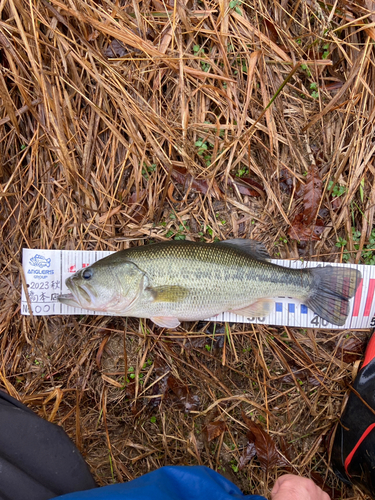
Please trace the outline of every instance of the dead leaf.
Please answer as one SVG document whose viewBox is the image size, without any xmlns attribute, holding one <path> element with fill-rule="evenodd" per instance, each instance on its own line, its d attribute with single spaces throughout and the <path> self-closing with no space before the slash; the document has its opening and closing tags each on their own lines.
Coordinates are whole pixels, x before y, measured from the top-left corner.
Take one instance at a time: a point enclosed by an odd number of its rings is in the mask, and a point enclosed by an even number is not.
<svg viewBox="0 0 375 500">
<path fill-rule="evenodd" d="M 249 419 L 243 411 L 242 413 L 242 417 L 249 430 L 247 436 L 249 443 L 254 443 L 257 457 L 263 470 L 267 472 L 270 469 L 276 466 L 283 466 L 288 465 L 287 461 L 283 457 L 276 448 L 276 444 L 270 435 L 258 424 Z"/>
<path fill-rule="evenodd" d="M 160 380 L 154 385 L 153 384 L 152 393 L 153 396 L 160 396 L 158 397 L 154 397 L 149 400 L 148 406 L 152 408 L 159 406 L 168 388 L 168 373 L 170 370 L 169 366 L 160 358 L 156 357 L 154 361 L 154 371 L 156 378 Z"/>
<path fill-rule="evenodd" d="M 101 360 L 104 350 L 105 347 L 110 337 L 110 335 L 106 335 L 103 339 L 99 347 L 96 357 L 96 363 L 99 370 L 101 369 Z"/>
<path fill-rule="evenodd" d="M 205 434 L 208 442 L 210 442 L 224 433 L 226 429 L 226 423 L 223 421 L 219 420 L 219 421 L 210 422 L 204 427 L 203 431 Z"/>
<path fill-rule="evenodd" d="M 229 176 L 228 179 L 229 184 L 236 185 L 237 189 L 241 194 L 256 197 L 265 196 L 265 192 L 263 188 L 260 184 L 249 177 L 237 177 Z"/>
<path fill-rule="evenodd" d="M 304 188 L 304 214 L 308 221 L 311 222 L 315 219 L 322 195 L 323 182 L 322 182 L 318 168 L 314 165 L 311 165 L 309 172 L 306 178 L 306 182 Z"/>
<path fill-rule="evenodd" d="M 344 197 L 340 196 L 342 197 L 331 197 L 331 205 L 333 210 L 336 210 L 340 209 L 343 203 L 344 199 Z"/>
<path fill-rule="evenodd" d="M 138 193 L 138 198 L 137 196 L 137 192 L 135 192 L 128 198 L 127 204 L 129 207 L 128 215 L 130 215 L 135 221 L 140 222 L 144 217 L 147 213 L 147 203 L 146 190 L 143 190 Z"/>
<path fill-rule="evenodd" d="M 185 397 L 188 391 L 188 390 L 187 386 L 183 384 L 174 377 L 174 376 L 170 375 L 168 378 L 168 383 L 167 381 L 168 388 L 172 390 L 175 395 L 179 398 L 181 398 Z"/>
<path fill-rule="evenodd" d="M 182 167 L 174 166 L 171 175 L 174 180 L 178 183 L 182 185 L 185 191 L 190 189 L 194 192 L 198 192 L 206 195 L 209 189 L 210 182 L 205 179 L 196 179 L 188 172 L 186 168 Z M 211 189 L 210 194 L 214 197 L 218 199 L 221 197 L 219 188 L 216 181 L 213 180 Z"/>
<path fill-rule="evenodd" d="M 136 49 L 131 48 L 129 51 L 122 42 L 116 39 L 113 39 L 110 44 L 103 52 L 106 57 L 111 58 L 118 58 L 126 56 L 130 51 L 134 51 Z"/>
<path fill-rule="evenodd" d="M 352 363 L 356 361 L 362 357 L 365 349 L 365 340 L 357 337 L 351 336 L 350 338 L 338 340 L 340 341 L 337 344 L 334 349 L 335 357 L 347 363 Z"/>
<path fill-rule="evenodd" d="M 344 82 L 340 81 L 335 81 L 337 82 L 326 83 L 325 85 L 325 89 L 329 91 L 333 91 L 341 89 L 342 85 L 343 87 Z"/>
<path fill-rule="evenodd" d="M 293 179 L 288 169 L 282 168 L 280 170 L 280 174 L 279 181 L 281 190 L 286 193 L 291 194 L 293 189 Z"/>
<path fill-rule="evenodd" d="M 200 400 L 198 395 L 191 394 L 187 386 L 177 379 L 172 375 L 167 372 L 171 369 L 164 363 L 156 359 L 154 365 L 155 375 L 158 377 L 162 377 L 158 383 L 153 386 L 153 395 L 160 395 L 160 398 L 152 398 L 149 406 L 155 407 L 161 403 L 162 399 L 167 402 L 169 401 L 176 404 L 177 408 L 185 412 L 196 411 L 200 405 Z M 165 377 L 161 376 L 165 373 Z"/>
<path fill-rule="evenodd" d="M 320 177 L 319 168 L 315 165 L 311 165 L 306 180 L 306 182 L 297 192 L 303 196 L 303 211 L 296 215 L 288 231 L 288 235 L 293 239 L 300 241 L 319 240 L 322 233 L 325 227 L 323 221 L 319 219 L 316 219 L 318 212 L 322 196 L 323 183 Z"/>
<path fill-rule="evenodd" d="M 240 471 L 257 455 L 255 444 L 253 442 L 249 442 L 246 447 L 244 451 L 242 456 L 240 458 L 238 467 Z"/>
<path fill-rule="evenodd" d="M 131 383 L 127 383 L 125 387 L 125 393 L 127 398 L 132 399 L 136 396 L 135 395 L 136 383 L 134 382 L 129 382 Z"/>
<path fill-rule="evenodd" d="M 279 38 L 278 33 L 276 29 L 274 23 L 267 19 L 264 19 L 264 25 L 265 25 L 268 32 L 268 36 L 271 41 L 276 44 L 277 43 Z"/>
<path fill-rule="evenodd" d="M 323 377 L 318 374 L 314 376 L 309 369 L 298 369 L 294 367 L 290 369 L 293 374 L 295 378 L 294 378 L 290 372 L 288 372 L 279 380 L 283 383 L 288 384 L 295 384 L 295 379 L 298 379 L 314 387 L 321 385 L 323 381 Z"/>
<path fill-rule="evenodd" d="M 303 214 L 298 214 L 293 221 L 291 227 L 288 231 L 288 235 L 293 239 L 300 241 L 316 241 L 320 239 L 320 236 L 325 228 L 323 221 L 319 219 L 316 221 L 315 225 L 308 226 Z"/>
<path fill-rule="evenodd" d="M 178 408 L 186 412 L 192 411 L 196 411 L 198 409 L 200 402 L 199 397 L 195 395 L 191 395 L 189 392 L 188 387 L 181 382 L 176 379 L 173 375 L 169 375 L 167 384 L 169 389 L 174 393 L 177 398 L 177 404 Z"/>
<path fill-rule="evenodd" d="M 282 453 L 285 458 L 290 462 L 295 458 L 295 454 L 294 452 L 293 445 L 287 442 L 283 435 L 279 437 L 279 442 Z M 290 472 L 292 473 L 292 467 Z"/>
<path fill-rule="evenodd" d="M 107 212 L 101 216 L 99 218 L 99 223 L 101 223 L 108 222 L 111 217 L 119 212 L 120 212 L 121 208 L 122 208 L 121 205 L 118 205 L 118 206 Z"/>
</svg>

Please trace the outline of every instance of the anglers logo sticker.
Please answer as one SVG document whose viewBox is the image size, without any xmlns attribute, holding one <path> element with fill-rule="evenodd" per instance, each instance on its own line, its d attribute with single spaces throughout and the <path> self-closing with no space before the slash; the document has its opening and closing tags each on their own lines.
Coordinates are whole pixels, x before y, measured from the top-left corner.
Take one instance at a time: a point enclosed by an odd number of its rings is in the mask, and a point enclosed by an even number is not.
<svg viewBox="0 0 375 500">
<path fill-rule="evenodd" d="M 44 256 L 37 254 L 34 257 L 30 258 L 30 265 L 35 266 L 40 268 L 44 268 L 45 267 L 49 268 L 51 263 L 51 258 L 45 258 Z"/>
</svg>

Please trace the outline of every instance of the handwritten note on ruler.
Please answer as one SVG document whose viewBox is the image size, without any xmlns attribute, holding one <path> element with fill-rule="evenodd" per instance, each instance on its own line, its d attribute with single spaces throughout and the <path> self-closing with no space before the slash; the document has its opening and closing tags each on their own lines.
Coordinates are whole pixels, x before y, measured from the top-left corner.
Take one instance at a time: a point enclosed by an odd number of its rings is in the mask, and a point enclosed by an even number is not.
<svg viewBox="0 0 375 500">
<path fill-rule="evenodd" d="M 69 292 L 65 284 L 66 279 L 77 271 L 112 253 L 108 251 L 87 251 L 41 250 L 23 249 L 23 265 L 31 307 L 34 315 L 39 316 L 45 315 L 104 314 L 77 308 L 70 307 L 57 302 L 57 295 Z M 370 328 L 375 326 L 375 301 L 374 297 L 375 285 L 375 266 L 371 266 L 348 264 L 329 264 L 332 265 L 349 266 L 360 270 L 363 278 L 354 298 L 350 302 L 350 313 L 344 326 L 338 327 L 327 322 L 316 315 L 303 304 L 293 299 L 281 297 L 275 299 L 275 305 L 271 314 L 264 318 L 246 318 L 230 313 L 224 313 L 209 319 L 213 321 L 224 321 L 240 323 L 254 323 L 307 328 L 352 329 Z M 277 264 L 290 268 L 313 267 L 319 265 L 328 265 L 328 263 L 279 260 L 271 260 Z M 25 315 L 30 314 L 24 289 L 22 290 L 21 307 L 21 313 Z"/>
</svg>

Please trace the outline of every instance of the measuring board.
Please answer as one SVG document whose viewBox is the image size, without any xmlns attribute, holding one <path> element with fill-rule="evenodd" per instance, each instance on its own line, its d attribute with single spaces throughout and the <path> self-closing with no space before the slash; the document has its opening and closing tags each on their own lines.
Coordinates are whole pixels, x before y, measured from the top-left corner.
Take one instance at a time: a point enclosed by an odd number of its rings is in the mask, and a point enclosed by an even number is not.
<svg viewBox="0 0 375 500">
<path fill-rule="evenodd" d="M 58 295 L 69 292 L 65 284 L 66 279 L 80 269 L 88 266 L 114 252 L 104 251 L 36 250 L 23 249 L 23 265 L 32 313 L 37 316 L 50 315 L 115 315 L 71 307 L 57 301 Z M 297 300 L 286 297 L 275 298 L 275 304 L 272 312 L 266 318 L 246 318 L 230 313 L 223 313 L 207 320 L 220 322 L 251 323 L 308 328 L 351 329 L 359 329 L 375 327 L 375 302 L 374 298 L 375 284 L 375 266 L 348 264 L 340 264 L 317 262 L 306 262 L 271 259 L 273 263 L 292 268 L 314 267 L 320 265 L 347 266 L 361 271 L 362 279 L 355 295 L 350 301 L 350 311 L 345 325 L 341 326 L 332 325 L 315 314 L 303 304 Z M 21 312 L 24 316 L 30 314 L 24 289 L 22 290 L 21 307 Z"/>
</svg>

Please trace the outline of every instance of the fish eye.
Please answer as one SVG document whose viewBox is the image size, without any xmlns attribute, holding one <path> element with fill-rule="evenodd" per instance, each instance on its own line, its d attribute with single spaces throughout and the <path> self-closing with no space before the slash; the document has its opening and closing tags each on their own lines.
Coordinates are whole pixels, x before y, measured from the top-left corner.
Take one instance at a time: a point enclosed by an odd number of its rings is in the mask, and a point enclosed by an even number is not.
<svg viewBox="0 0 375 500">
<path fill-rule="evenodd" d="M 82 278 L 86 280 L 88 280 L 92 277 L 93 273 L 93 270 L 89 268 L 88 268 L 84 270 L 83 270 L 82 274 Z"/>
</svg>

